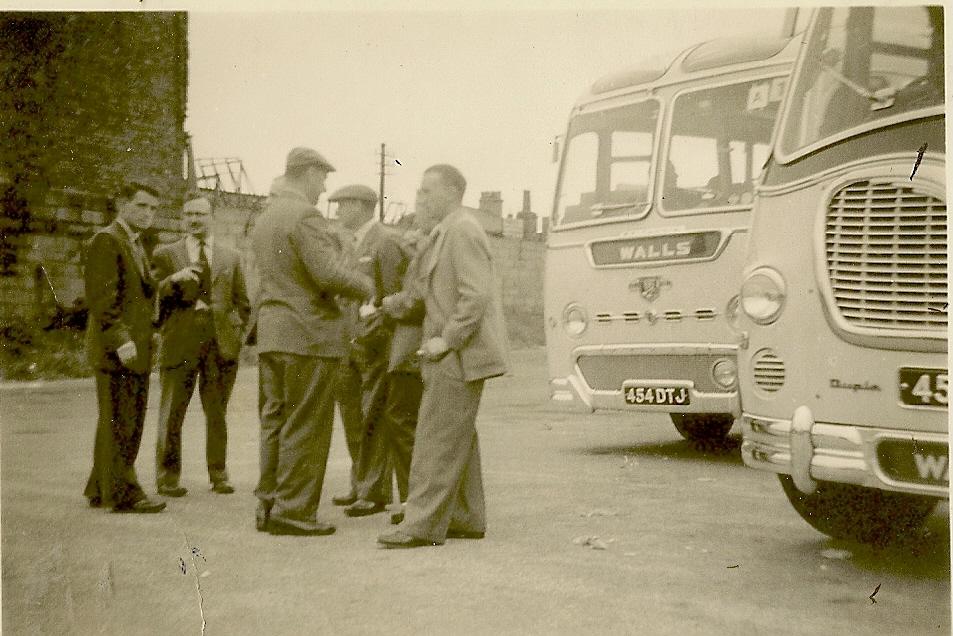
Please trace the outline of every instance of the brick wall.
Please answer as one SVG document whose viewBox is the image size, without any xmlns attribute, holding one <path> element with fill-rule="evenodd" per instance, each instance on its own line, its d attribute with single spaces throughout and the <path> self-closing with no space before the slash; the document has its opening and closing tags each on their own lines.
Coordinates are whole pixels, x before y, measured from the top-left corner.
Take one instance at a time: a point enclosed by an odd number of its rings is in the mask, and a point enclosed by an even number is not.
<svg viewBox="0 0 953 636">
<path fill-rule="evenodd" d="M 185 13 L 59 13 L 13 12 L 0 14 L 0 82 L 0 135 L 7 141 L 0 158 L 0 323 L 36 316 L 38 300 L 50 301 L 45 280 L 35 278 L 37 264 L 45 267 L 63 306 L 82 295 L 81 271 L 84 240 L 114 216 L 106 199 L 128 175 L 151 179 L 162 191 L 163 206 L 149 239 L 154 243 L 178 228 L 176 218 L 186 186 L 182 163 L 188 139 L 184 130 L 187 82 L 187 21 Z"/>
<path fill-rule="evenodd" d="M 491 246 L 500 276 L 501 294 L 505 308 L 509 313 L 532 314 L 542 315 L 543 307 L 542 291 L 543 281 L 543 267 L 545 255 L 545 243 L 541 242 L 498 237 L 490 237 Z"/>
</svg>

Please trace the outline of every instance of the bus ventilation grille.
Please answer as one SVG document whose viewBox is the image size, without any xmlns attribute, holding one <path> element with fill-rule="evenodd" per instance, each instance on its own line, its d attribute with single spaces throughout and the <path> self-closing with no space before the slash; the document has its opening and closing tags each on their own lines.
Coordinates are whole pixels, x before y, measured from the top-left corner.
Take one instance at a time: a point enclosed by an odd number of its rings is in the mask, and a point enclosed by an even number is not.
<svg viewBox="0 0 953 636">
<path fill-rule="evenodd" d="M 864 180 L 849 184 L 834 195 L 828 207 L 825 234 L 827 268 L 836 309 L 849 325 L 866 329 L 944 331 L 947 326 L 947 218 L 945 202 L 901 182 Z"/>
<path fill-rule="evenodd" d="M 769 393 L 774 393 L 778 391 L 783 387 L 785 379 L 785 366 L 783 361 L 772 349 L 762 349 L 754 354 L 752 361 L 752 369 L 755 384 L 762 390 Z"/>
</svg>

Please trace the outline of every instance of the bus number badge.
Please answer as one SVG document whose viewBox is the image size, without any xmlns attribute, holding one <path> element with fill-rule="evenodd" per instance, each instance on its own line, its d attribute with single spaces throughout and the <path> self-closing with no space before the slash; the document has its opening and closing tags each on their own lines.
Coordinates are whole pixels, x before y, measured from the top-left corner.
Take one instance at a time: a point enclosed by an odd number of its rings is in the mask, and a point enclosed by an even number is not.
<svg viewBox="0 0 953 636">
<path fill-rule="evenodd" d="M 667 288 L 672 286 L 672 282 L 659 276 L 648 276 L 639 278 L 629 284 L 629 289 L 633 291 L 639 291 L 640 295 L 648 301 L 651 302 L 658 298 L 663 288 Z"/>
</svg>

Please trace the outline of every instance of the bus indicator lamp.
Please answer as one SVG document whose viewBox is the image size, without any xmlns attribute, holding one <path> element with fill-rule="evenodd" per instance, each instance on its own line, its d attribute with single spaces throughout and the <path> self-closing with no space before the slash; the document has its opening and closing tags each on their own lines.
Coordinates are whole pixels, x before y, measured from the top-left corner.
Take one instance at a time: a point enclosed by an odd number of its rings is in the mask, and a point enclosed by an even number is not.
<svg viewBox="0 0 953 636">
<path fill-rule="evenodd" d="M 751 273 L 743 283 L 741 291 L 741 306 L 746 315 L 757 324 L 764 325 L 770 324 L 777 320 L 783 308 L 785 297 L 785 286 L 783 278 L 776 270 L 768 268 L 759 268 Z"/>
<path fill-rule="evenodd" d="M 564 309 L 563 316 L 563 325 L 564 329 L 569 336 L 576 338 L 580 337 L 584 333 L 588 326 L 588 317 L 582 306 L 576 303 L 571 303 Z"/>
<path fill-rule="evenodd" d="M 734 360 L 725 358 L 717 361 L 713 366 L 711 372 L 713 378 L 718 385 L 726 389 L 730 389 L 736 386 L 738 375 L 737 365 Z"/>
</svg>

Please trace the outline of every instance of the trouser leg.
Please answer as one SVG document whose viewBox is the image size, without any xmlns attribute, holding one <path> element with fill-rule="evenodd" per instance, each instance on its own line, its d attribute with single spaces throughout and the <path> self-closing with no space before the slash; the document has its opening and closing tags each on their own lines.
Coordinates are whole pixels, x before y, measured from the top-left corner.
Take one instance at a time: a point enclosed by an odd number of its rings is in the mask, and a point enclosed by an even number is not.
<svg viewBox="0 0 953 636">
<path fill-rule="evenodd" d="M 114 505 L 129 505 L 143 499 L 145 495 L 138 481 L 134 468 L 141 441 L 148 397 L 149 375 L 129 372 L 109 374 L 114 407 L 113 418 L 113 436 L 115 453 L 113 457 L 114 489 Z"/>
<path fill-rule="evenodd" d="M 338 406 L 345 435 L 346 443 L 351 460 L 350 477 L 350 494 L 356 496 L 357 491 L 360 451 L 364 433 L 362 412 L 361 375 L 351 361 L 342 361 L 339 365 L 335 380 L 335 399 Z"/>
<path fill-rule="evenodd" d="M 413 373 L 395 372 L 388 375 L 389 386 L 384 417 L 388 451 L 396 478 L 400 500 L 406 501 L 408 494 L 408 484 L 418 413 L 420 408 L 423 386 L 420 376 Z"/>
<path fill-rule="evenodd" d="M 93 455 L 93 465 L 83 494 L 92 501 L 98 501 L 103 505 L 109 507 L 113 505 L 113 466 L 114 444 L 112 431 L 113 409 L 113 402 L 111 390 L 110 374 L 100 371 L 96 371 L 95 378 L 98 408 L 98 412 Z"/>
<path fill-rule="evenodd" d="M 486 527 L 484 495 L 478 433 L 474 430 L 470 452 L 454 503 L 450 526 L 458 530 L 484 532 Z"/>
<path fill-rule="evenodd" d="M 279 519 L 305 528 L 314 523 L 323 485 L 333 425 L 334 379 L 339 363 L 333 359 L 285 354 L 286 360 L 284 381 L 285 395 L 284 421 L 278 436 L 279 449 L 272 519 Z"/>
<path fill-rule="evenodd" d="M 448 356 L 439 364 L 425 364 L 424 387 L 410 472 L 409 493 L 401 530 L 412 536 L 439 543 L 443 542 L 452 519 L 462 480 L 471 462 L 476 432 L 475 423 L 484 381 L 466 382 L 447 370 L 447 365 L 458 364 Z M 471 509 L 482 509 L 481 501 L 467 501 Z M 479 470 L 478 463 L 473 469 Z"/>
<path fill-rule="evenodd" d="M 178 486 L 181 470 L 181 432 L 188 405 L 191 399 L 198 369 L 193 364 L 185 364 L 179 367 L 160 369 L 160 403 L 157 432 L 156 455 L 156 482 L 158 487 L 166 486 L 173 487 Z"/>
<path fill-rule="evenodd" d="M 221 357 L 216 341 L 212 339 L 207 344 L 200 359 L 199 392 L 206 419 L 206 456 L 210 482 L 214 483 L 228 479 L 226 466 L 227 448 L 227 424 L 226 419 L 228 402 L 236 379 L 238 367 L 237 361 L 227 360 Z"/>
<path fill-rule="evenodd" d="M 392 501 L 392 479 L 383 420 L 387 400 L 388 388 L 385 359 L 384 364 L 376 364 L 366 370 L 362 375 L 362 410 L 364 427 L 357 472 L 357 495 L 363 500 L 386 504 Z"/>
<path fill-rule="evenodd" d="M 279 449 L 279 437 L 285 416 L 285 392 L 284 383 L 286 362 L 280 353 L 265 352 L 259 354 L 259 405 L 260 431 L 260 477 L 254 494 L 269 507 L 273 504 L 276 483 Z"/>
</svg>

